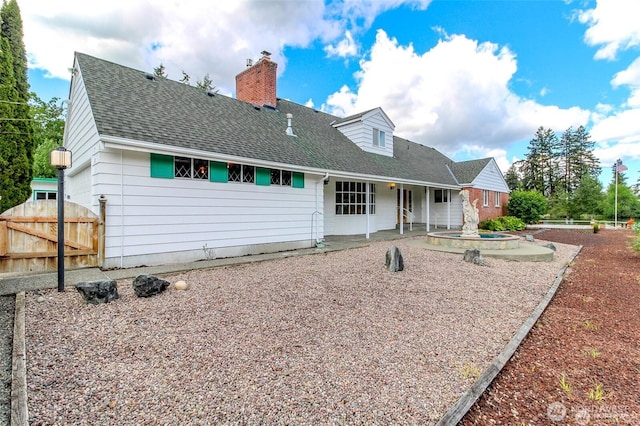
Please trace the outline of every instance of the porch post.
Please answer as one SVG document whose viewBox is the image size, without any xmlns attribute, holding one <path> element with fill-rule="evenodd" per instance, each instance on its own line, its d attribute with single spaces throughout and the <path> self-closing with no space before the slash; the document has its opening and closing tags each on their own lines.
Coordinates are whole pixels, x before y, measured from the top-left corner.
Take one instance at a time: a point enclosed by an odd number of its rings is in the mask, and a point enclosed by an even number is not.
<svg viewBox="0 0 640 426">
<path fill-rule="evenodd" d="M 451 228 L 451 191 L 452 190 L 448 189 L 448 194 L 447 213 L 447 229 L 450 230 Z"/>
<path fill-rule="evenodd" d="M 430 233 L 430 188 L 427 186 L 425 189 L 426 210 L 426 231 Z"/>
<path fill-rule="evenodd" d="M 370 182 L 366 180 L 366 193 L 365 191 L 366 197 L 366 201 L 365 205 L 366 211 L 366 229 L 365 236 L 367 240 L 370 238 Z"/>
<path fill-rule="evenodd" d="M 403 189 L 403 184 L 400 184 L 399 193 L 399 210 L 400 216 L 399 214 L 400 225 L 399 227 L 400 235 L 403 235 L 404 231 L 403 222 L 404 224 L 404 212 L 403 208 L 404 204 Z"/>
</svg>

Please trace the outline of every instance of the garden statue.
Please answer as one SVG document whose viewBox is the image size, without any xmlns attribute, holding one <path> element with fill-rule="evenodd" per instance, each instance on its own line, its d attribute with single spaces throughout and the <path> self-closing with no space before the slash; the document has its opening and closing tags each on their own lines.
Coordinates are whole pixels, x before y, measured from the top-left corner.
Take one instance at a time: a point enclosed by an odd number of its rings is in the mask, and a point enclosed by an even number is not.
<svg viewBox="0 0 640 426">
<path fill-rule="evenodd" d="M 469 203 L 469 190 L 461 190 L 460 193 L 462 199 L 463 219 L 462 233 L 461 237 L 479 237 L 478 228 L 479 218 L 479 214 L 477 206 L 477 199 L 473 201 L 473 204 Z"/>
</svg>

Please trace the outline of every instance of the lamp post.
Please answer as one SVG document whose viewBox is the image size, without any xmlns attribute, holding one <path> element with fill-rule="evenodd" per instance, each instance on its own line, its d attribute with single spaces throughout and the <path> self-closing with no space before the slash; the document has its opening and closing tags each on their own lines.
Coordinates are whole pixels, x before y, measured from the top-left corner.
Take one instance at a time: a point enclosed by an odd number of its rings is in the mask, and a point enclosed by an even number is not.
<svg viewBox="0 0 640 426">
<path fill-rule="evenodd" d="M 57 225 L 58 247 L 57 260 L 58 282 L 58 292 L 64 292 L 64 170 L 71 167 L 72 163 L 72 152 L 63 147 L 58 147 L 50 153 L 50 164 L 57 169 L 58 191 L 57 196 L 58 214 Z"/>
</svg>

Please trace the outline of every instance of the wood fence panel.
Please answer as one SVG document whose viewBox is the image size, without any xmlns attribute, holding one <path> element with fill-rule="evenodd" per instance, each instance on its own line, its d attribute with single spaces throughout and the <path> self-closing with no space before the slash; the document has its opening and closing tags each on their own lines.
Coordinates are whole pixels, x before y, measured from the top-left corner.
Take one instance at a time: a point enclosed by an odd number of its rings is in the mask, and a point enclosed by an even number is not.
<svg viewBox="0 0 640 426">
<path fill-rule="evenodd" d="M 8 210 L 0 215 L 0 272 L 34 272 L 55 271 L 57 267 L 57 225 L 57 200 L 39 200 L 27 202 Z M 71 269 L 98 266 L 98 216 L 86 208 L 77 204 L 64 201 L 65 268 Z"/>
</svg>

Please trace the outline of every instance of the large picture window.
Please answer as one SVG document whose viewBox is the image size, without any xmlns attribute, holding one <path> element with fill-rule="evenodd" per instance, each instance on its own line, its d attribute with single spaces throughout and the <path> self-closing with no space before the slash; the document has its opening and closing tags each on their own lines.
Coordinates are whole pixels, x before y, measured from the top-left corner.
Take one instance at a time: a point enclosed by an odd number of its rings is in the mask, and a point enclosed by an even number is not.
<svg viewBox="0 0 640 426">
<path fill-rule="evenodd" d="M 359 215 L 367 213 L 367 199 L 366 197 L 367 183 L 361 182 L 342 182 L 338 181 L 336 184 L 336 209 L 335 211 L 337 215 Z M 375 214 L 375 184 L 369 184 L 369 214 Z"/>
</svg>

